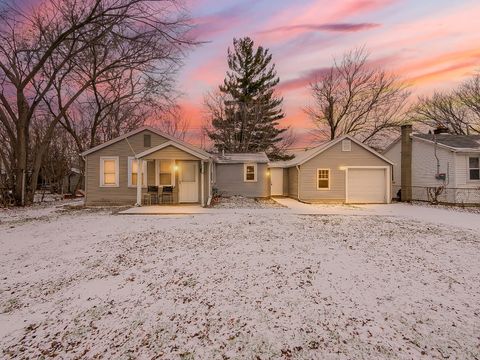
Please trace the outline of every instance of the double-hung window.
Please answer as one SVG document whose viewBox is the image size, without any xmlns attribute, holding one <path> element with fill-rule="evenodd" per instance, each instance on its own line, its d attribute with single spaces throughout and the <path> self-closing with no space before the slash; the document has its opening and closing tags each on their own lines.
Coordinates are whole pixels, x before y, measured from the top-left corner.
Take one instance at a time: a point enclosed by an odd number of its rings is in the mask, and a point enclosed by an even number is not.
<svg viewBox="0 0 480 360">
<path fill-rule="evenodd" d="M 174 161 L 172 160 L 159 160 L 158 178 L 159 182 L 158 186 L 173 186 L 174 184 Z"/>
<path fill-rule="evenodd" d="M 138 160 L 133 157 L 129 157 L 128 160 L 128 186 L 131 187 L 135 187 L 137 186 L 137 182 L 139 178 L 138 164 Z M 145 187 L 147 183 L 147 161 L 143 161 L 142 170 L 142 186 Z"/>
<path fill-rule="evenodd" d="M 244 164 L 244 182 L 256 182 L 257 180 L 257 164 L 255 163 L 251 164 Z"/>
<path fill-rule="evenodd" d="M 100 187 L 119 187 L 119 158 L 113 156 L 111 157 L 100 157 Z"/>
<path fill-rule="evenodd" d="M 317 169 L 317 189 L 320 190 L 329 190 L 330 188 L 330 169 Z"/>
<path fill-rule="evenodd" d="M 472 180 L 480 180 L 480 157 L 469 157 L 469 179 Z"/>
</svg>

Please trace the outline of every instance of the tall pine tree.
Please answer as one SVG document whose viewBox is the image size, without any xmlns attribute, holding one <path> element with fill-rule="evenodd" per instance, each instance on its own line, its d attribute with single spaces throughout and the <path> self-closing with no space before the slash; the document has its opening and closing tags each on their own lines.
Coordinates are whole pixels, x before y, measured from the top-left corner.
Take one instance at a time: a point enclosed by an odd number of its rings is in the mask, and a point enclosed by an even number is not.
<svg viewBox="0 0 480 360">
<path fill-rule="evenodd" d="M 279 82 L 269 50 L 260 46 L 256 49 L 252 38 L 233 39 L 233 49 L 228 48 L 228 70 L 223 84 L 219 86 L 223 111 L 211 112 L 212 116 L 211 123 L 212 127 L 208 134 L 217 149 L 232 152 L 255 152 L 264 151 L 273 159 L 282 158 L 283 154 L 278 145 L 282 140 L 282 134 L 288 129 L 279 127 L 279 121 L 285 117 L 282 108 L 283 99 L 275 96 L 275 87 Z"/>
</svg>

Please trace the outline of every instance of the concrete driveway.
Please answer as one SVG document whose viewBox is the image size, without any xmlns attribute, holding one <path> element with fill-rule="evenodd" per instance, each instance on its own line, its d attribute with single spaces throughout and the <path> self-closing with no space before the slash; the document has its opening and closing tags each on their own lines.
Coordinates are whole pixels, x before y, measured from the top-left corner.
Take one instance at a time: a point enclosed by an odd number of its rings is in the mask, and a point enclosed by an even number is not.
<svg viewBox="0 0 480 360">
<path fill-rule="evenodd" d="M 424 205 L 403 203 L 383 204 L 361 205 L 329 204 L 306 204 L 290 198 L 275 198 L 277 202 L 287 207 L 293 212 L 297 214 L 308 215 L 367 215 L 390 216 L 399 217 L 438 224 L 463 228 L 480 232 L 480 214 L 470 212 L 462 211 L 462 209 L 434 207 Z"/>
</svg>

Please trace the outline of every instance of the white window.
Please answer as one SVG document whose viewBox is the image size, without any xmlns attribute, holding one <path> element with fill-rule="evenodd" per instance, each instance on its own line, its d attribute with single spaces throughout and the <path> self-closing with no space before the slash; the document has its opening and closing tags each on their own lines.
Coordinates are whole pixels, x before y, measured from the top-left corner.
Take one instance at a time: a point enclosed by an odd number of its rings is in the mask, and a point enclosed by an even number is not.
<svg viewBox="0 0 480 360">
<path fill-rule="evenodd" d="M 317 189 L 320 190 L 329 190 L 330 188 L 330 169 L 317 169 Z"/>
<path fill-rule="evenodd" d="M 100 187 L 119 187 L 119 157 L 100 157 Z"/>
<path fill-rule="evenodd" d="M 342 141 L 342 150 L 343 152 L 347 152 L 351 151 L 351 140 L 347 139 L 346 139 Z"/>
<path fill-rule="evenodd" d="M 128 157 L 128 186 L 131 187 L 135 187 L 137 186 L 138 174 L 138 160 L 132 157 Z M 143 161 L 142 168 L 142 186 L 145 187 L 147 186 L 147 161 Z"/>
<path fill-rule="evenodd" d="M 174 160 L 158 160 L 158 185 L 161 186 L 173 186 L 174 184 L 175 165 Z"/>
<path fill-rule="evenodd" d="M 256 182 L 257 180 L 257 164 L 255 163 L 253 164 L 244 164 L 244 181 L 247 182 Z"/>
<path fill-rule="evenodd" d="M 472 180 L 480 180 L 480 157 L 469 157 L 469 179 Z"/>
</svg>

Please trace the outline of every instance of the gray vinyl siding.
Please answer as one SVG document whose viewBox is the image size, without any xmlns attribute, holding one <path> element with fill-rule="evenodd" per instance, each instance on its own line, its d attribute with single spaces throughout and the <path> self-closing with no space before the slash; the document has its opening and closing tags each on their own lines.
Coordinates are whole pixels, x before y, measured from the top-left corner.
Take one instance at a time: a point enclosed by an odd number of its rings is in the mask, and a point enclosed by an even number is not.
<svg viewBox="0 0 480 360">
<path fill-rule="evenodd" d="M 288 169 L 283 168 L 283 194 L 284 196 L 288 196 L 289 192 L 289 174 Z"/>
<path fill-rule="evenodd" d="M 398 140 L 391 148 L 386 151 L 383 155 L 394 163 L 392 173 L 392 196 L 395 197 L 398 191 L 401 187 L 401 140 Z"/>
<path fill-rule="evenodd" d="M 299 200 L 310 202 L 344 202 L 346 197 L 345 188 L 345 171 L 340 169 L 342 166 L 391 166 L 390 164 L 352 141 L 351 144 L 351 151 L 346 152 L 342 151 L 342 143 L 340 142 L 311 159 L 300 166 L 300 189 Z M 317 169 L 330 169 L 330 190 L 317 190 Z"/>
<path fill-rule="evenodd" d="M 86 164 L 86 191 L 87 195 L 86 200 L 86 205 L 124 204 L 134 204 L 136 201 L 136 188 L 128 187 L 128 158 L 140 153 L 148 149 L 144 147 L 144 134 L 151 134 L 151 147 L 158 146 L 168 140 L 152 132 L 146 130 L 129 137 L 128 142 L 124 139 L 99 150 L 86 156 L 87 161 Z M 106 156 L 119 156 L 119 187 L 100 187 L 100 158 Z M 153 173 L 153 185 L 154 183 L 154 172 L 149 171 L 150 167 L 147 171 L 147 180 L 150 184 L 150 173 Z"/>
<path fill-rule="evenodd" d="M 267 172 L 268 164 L 257 164 L 257 182 L 244 182 L 244 164 L 220 164 L 220 163 L 216 165 L 216 181 L 215 185 L 221 195 L 228 196 L 238 195 L 248 197 L 270 197 L 270 181 Z"/>
<path fill-rule="evenodd" d="M 298 171 L 296 167 L 291 167 L 287 169 L 288 171 L 288 196 L 295 198 L 298 198 Z"/>
<path fill-rule="evenodd" d="M 198 158 L 191 154 L 184 151 L 173 146 L 168 146 L 164 148 L 146 156 L 145 158 L 152 159 L 161 159 L 182 160 L 198 160 Z"/>
</svg>

